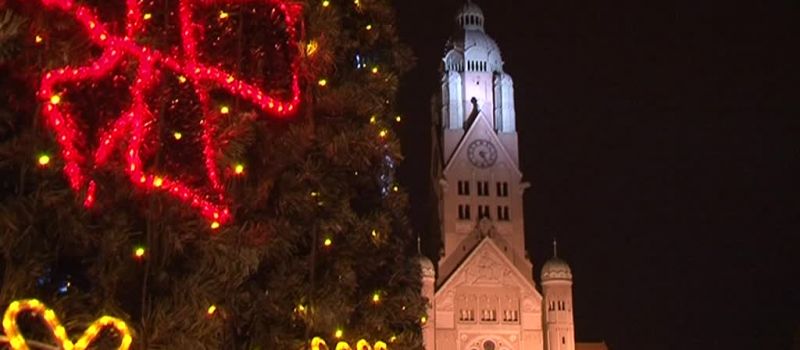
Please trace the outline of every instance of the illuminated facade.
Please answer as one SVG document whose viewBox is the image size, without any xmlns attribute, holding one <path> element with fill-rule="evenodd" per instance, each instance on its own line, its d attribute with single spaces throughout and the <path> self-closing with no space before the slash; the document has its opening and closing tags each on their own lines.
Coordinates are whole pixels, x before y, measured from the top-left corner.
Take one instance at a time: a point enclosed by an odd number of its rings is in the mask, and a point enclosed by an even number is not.
<svg viewBox="0 0 800 350">
<path fill-rule="evenodd" d="M 519 154 L 512 78 L 503 71 L 503 62 L 497 44 L 484 32 L 484 16 L 479 7 L 469 1 L 456 17 L 457 32 L 448 43 L 441 67 L 441 91 L 434 100 L 435 120 L 432 161 L 432 182 L 438 207 L 436 228 L 441 235 L 443 246 L 437 268 L 426 258 L 421 259 L 423 275 L 423 294 L 430 300 L 427 321 L 423 329 L 426 350 L 575 350 L 572 304 L 572 275 L 568 265 L 555 257 L 542 267 L 540 290 L 533 278 L 533 267 L 524 249 L 523 191 L 528 187 L 519 168 Z"/>
</svg>

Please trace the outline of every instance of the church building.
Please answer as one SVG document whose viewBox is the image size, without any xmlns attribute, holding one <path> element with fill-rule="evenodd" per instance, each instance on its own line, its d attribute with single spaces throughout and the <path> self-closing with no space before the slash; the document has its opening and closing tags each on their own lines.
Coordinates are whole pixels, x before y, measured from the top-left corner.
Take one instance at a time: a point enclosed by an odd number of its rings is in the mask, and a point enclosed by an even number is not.
<svg viewBox="0 0 800 350">
<path fill-rule="evenodd" d="M 436 269 L 428 258 L 421 258 L 424 296 L 429 300 L 427 319 L 423 326 L 424 346 L 429 350 L 576 350 L 572 295 L 572 274 L 569 265 L 555 256 L 542 266 L 540 287 L 533 277 L 534 269 L 525 249 L 523 193 L 530 185 L 524 182 L 519 163 L 519 152 L 512 77 L 503 71 L 503 62 L 498 45 L 485 33 L 483 13 L 477 5 L 468 2 L 456 17 L 456 32 L 448 43 L 441 64 L 441 91 L 434 99 L 434 118 L 432 160 L 432 185 L 438 209 L 436 224 L 443 245 Z"/>
</svg>

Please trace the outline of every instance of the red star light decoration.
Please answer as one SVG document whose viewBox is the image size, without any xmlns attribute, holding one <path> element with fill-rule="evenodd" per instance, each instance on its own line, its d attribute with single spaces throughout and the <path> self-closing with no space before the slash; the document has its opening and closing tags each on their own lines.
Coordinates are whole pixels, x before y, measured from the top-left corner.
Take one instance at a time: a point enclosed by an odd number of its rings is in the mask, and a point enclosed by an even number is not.
<svg viewBox="0 0 800 350">
<path fill-rule="evenodd" d="M 178 13 L 181 33 L 181 46 L 169 54 L 138 44 L 136 39 L 143 29 L 144 18 L 138 0 L 126 0 L 125 32 L 123 36 L 112 34 L 92 9 L 69 0 L 40 0 L 44 5 L 64 12 L 75 19 L 86 32 L 91 41 L 102 49 L 100 56 L 79 67 L 64 67 L 44 73 L 38 93 L 44 104 L 43 112 L 48 126 L 54 132 L 65 162 L 64 171 L 72 189 L 79 193 L 85 191 L 84 205 L 91 208 L 99 190 L 89 171 L 106 165 L 118 145 L 126 146 L 124 157 L 125 171 L 131 183 L 148 191 L 162 191 L 198 210 L 202 216 L 211 221 L 211 227 L 216 228 L 230 220 L 231 216 L 215 160 L 215 134 L 217 119 L 210 104 L 209 90 L 215 87 L 253 104 L 267 115 L 282 118 L 294 114 L 300 102 L 300 93 L 297 54 L 291 64 L 291 95 L 284 99 L 272 96 L 257 86 L 216 66 L 209 65 L 198 59 L 197 42 L 199 24 L 193 20 L 192 12 L 195 4 L 206 5 L 256 2 L 257 0 L 180 0 Z M 149 109 L 144 97 L 153 88 L 161 70 L 169 70 L 190 82 L 200 104 L 202 112 L 199 122 L 203 129 L 202 138 L 204 165 L 209 184 L 208 188 L 197 188 L 183 182 L 177 177 L 156 174 L 144 168 L 141 156 L 144 144 L 154 136 L 151 127 L 156 117 Z M 122 63 L 124 57 L 137 61 L 135 76 L 129 89 L 132 100 L 107 128 L 98 133 L 97 148 L 83 154 L 79 145 L 84 144 L 83 136 L 76 125 L 77 116 L 63 106 L 62 98 L 56 87 L 65 83 L 99 79 L 108 75 Z M 300 6 L 285 0 L 258 0 L 274 6 L 276 10 L 282 12 L 289 44 L 297 44 L 297 26 L 302 10 Z"/>
</svg>

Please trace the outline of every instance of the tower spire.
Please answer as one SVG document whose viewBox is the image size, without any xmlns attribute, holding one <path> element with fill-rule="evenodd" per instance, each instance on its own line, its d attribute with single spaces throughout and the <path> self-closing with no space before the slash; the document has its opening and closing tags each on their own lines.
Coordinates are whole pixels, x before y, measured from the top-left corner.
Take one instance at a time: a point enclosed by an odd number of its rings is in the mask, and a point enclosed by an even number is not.
<svg viewBox="0 0 800 350">
<path fill-rule="evenodd" d="M 556 258 L 557 258 L 557 242 L 556 238 L 553 238 L 553 257 Z"/>
</svg>

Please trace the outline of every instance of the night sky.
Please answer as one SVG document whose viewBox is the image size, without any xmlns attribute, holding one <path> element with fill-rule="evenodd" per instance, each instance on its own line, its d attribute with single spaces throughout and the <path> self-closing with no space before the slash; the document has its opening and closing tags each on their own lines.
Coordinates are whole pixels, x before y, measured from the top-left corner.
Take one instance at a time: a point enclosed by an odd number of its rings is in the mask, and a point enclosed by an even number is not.
<svg viewBox="0 0 800 350">
<path fill-rule="evenodd" d="M 532 186 L 525 195 L 526 245 L 532 255 L 537 282 L 540 265 L 552 255 L 551 239 L 558 237 L 560 255 L 571 264 L 575 278 L 574 294 L 576 331 L 578 341 L 606 341 L 612 350 L 705 349 L 791 349 L 800 349 L 800 86 L 799 74 L 800 12 L 796 1 L 707 2 L 595 1 L 477 0 L 485 14 L 487 31 L 499 44 L 507 70 L 514 79 L 522 171 Z M 415 229 L 423 235 L 429 256 L 439 249 L 433 246 L 426 221 L 433 207 L 428 202 L 430 139 L 430 98 L 438 88 L 438 67 L 461 0 L 396 0 L 400 34 L 418 57 L 417 65 L 403 80 L 400 101 L 406 122 L 401 131 L 406 158 L 400 177 L 412 196 L 412 217 Z"/>
</svg>

